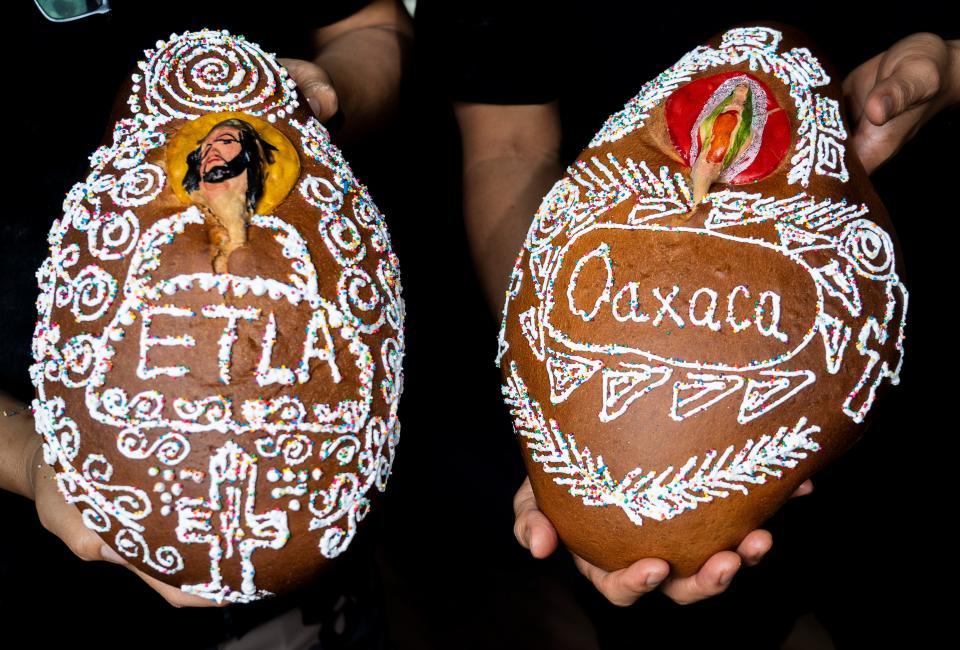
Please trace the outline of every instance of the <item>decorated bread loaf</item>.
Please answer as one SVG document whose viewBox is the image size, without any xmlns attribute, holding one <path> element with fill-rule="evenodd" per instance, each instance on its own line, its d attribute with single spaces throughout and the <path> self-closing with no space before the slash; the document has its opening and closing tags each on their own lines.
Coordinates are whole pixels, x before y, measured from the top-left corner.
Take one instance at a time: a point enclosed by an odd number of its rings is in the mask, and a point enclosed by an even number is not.
<svg viewBox="0 0 960 650">
<path fill-rule="evenodd" d="M 385 489 L 399 437 L 397 409 L 402 383 L 404 309 L 397 262 L 382 215 L 274 56 L 240 36 L 205 30 L 171 37 L 147 51 L 120 97 L 127 97 L 104 144 L 92 154 L 90 173 L 70 190 L 49 235 L 50 254 L 39 270 L 38 320 L 33 342 L 36 425 L 62 495 L 80 510 L 84 523 L 135 567 L 182 590 L 220 602 L 247 602 L 302 586 L 349 546 L 375 495 Z"/>
<path fill-rule="evenodd" d="M 838 79 L 801 35 L 781 26 L 752 26 L 732 29 L 697 48 L 641 88 L 640 93 L 608 121 L 542 201 L 509 280 L 498 352 L 503 388 L 538 503 L 569 548 L 602 569 L 616 570 L 644 557 L 666 558 L 678 576 L 692 574 L 715 552 L 732 548 L 780 507 L 802 481 L 847 450 L 862 434 L 872 406 L 886 388 L 900 380 L 908 293 L 902 281 L 902 263 L 890 219 L 851 148 Z"/>
</svg>

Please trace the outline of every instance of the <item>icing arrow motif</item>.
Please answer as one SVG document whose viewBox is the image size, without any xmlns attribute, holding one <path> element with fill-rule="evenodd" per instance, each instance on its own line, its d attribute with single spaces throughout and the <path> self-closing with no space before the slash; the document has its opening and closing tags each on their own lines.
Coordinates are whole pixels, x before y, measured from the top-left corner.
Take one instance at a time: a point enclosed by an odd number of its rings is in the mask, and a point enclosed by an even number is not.
<svg viewBox="0 0 960 650">
<path fill-rule="evenodd" d="M 764 381 L 751 378 L 748 382 L 738 417 L 738 423 L 744 424 L 771 411 L 815 381 L 816 377 L 815 372 L 808 370 L 797 371 L 766 371 L 759 373 L 772 379 Z"/>
<path fill-rule="evenodd" d="M 744 381 L 740 375 L 721 375 L 687 373 L 691 383 L 675 382 L 674 387 L 673 403 L 671 408 L 670 417 L 676 421 L 680 421 L 705 410 L 709 408 L 740 389 L 743 385 Z M 686 393 L 690 391 L 695 391 L 690 395 L 682 398 L 680 393 Z"/>
<path fill-rule="evenodd" d="M 638 363 L 633 371 L 617 371 L 604 368 L 602 372 L 603 384 L 603 403 L 599 418 L 602 422 L 609 422 L 622 415 L 632 403 L 668 381 L 672 373 L 672 369 L 664 366 L 654 367 Z"/>
<path fill-rule="evenodd" d="M 782 222 L 775 224 L 780 240 L 781 249 L 790 254 L 796 254 L 809 251 L 836 248 L 836 241 L 829 236 L 816 234 Z"/>
<path fill-rule="evenodd" d="M 583 358 L 551 351 L 550 356 L 547 360 L 547 369 L 551 387 L 551 401 L 555 404 L 562 402 L 575 390 L 594 375 L 602 366 L 602 361 Z"/>
<path fill-rule="evenodd" d="M 851 264 L 845 264 L 842 271 L 839 262 L 835 259 L 820 268 L 811 269 L 813 275 L 819 284 L 821 284 L 829 295 L 839 300 L 853 317 L 858 317 L 862 311 L 862 304 L 854 270 Z"/>
<path fill-rule="evenodd" d="M 544 361 L 544 347 L 541 327 L 539 325 L 540 319 L 538 319 L 535 308 L 531 307 L 520 315 L 520 324 L 522 333 L 527 340 L 534 354 L 540 361 Z"/>
<path fill-rule="evenodd" d="M 839 371 L 845 348 L 852 335 L 852 331 L 850 327 L 837 318 L 822 312 L 817 319 L 817 324 L 824 341 L 826 356 L 826 364 L 828 372 L 835 374 Z"/>
</svg>

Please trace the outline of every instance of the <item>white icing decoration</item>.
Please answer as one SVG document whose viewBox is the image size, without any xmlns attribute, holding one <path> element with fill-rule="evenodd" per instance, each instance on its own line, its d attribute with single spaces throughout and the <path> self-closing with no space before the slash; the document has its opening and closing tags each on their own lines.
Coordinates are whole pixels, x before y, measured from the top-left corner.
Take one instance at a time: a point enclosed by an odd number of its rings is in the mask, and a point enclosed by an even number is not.
<svg viewBox="0 0 960 650">
<path fill-rule="evenodd" d="M 791 371 L 772 370 L 759 373 L 764 377 L 772 377 L 768 380 L 749 378 L 737 420 L 741 424 L 745 424 L 786 401 L 815 381 L 816 377 L 815 373 L 809 370 Z"/>
<path fill-rule="evenodd" d="M 336 215 L 343 206 L 343 192 L 330 181 L 322 177 L 308 176 L 300 183 L 299 191 L 307 202 L 320 209 L 326 214 Z"/>
<path fill-rule="evenodd" d="M 178 118 L 191 118 L 207 112 L 236 111 L 263 117 L 273 123 L 280 111 L 291 105 L 297 94 L 288 84 L 288 72 L 258 46 L 241 38 L 210 30 L 187 33 L 158 44 L 155 50 L 146 52 L 148 59 L 138 64 L 143 73 L 143 93 L 133 92 L 128 101 L 132 111 Z"/>
<path fill-rule="evenodd" d="M 566 486 L 571 496 L 580 497 L 586 506 L 618 506 L 638 527 L 646 519 L 665 521 L 717 498 L 728 498 L 733 490 L 747 495 L 749 485 L 765 484 L 769 477 L 780 478 L 784 468 L 793 468 L 811 452 L 819 451 L 820 445 L 810 437 L 821 430 L 818 426 L 808 424 L 806 418 L 800 418 L 793 427 L 781 426 L 775 434 L 762 436 L 755 442 L 751 438 L 738 452 L 732 444 L 719 455 L 716 450 L 706 451 L 701 462 L 698 456 L 691 457 L 678 470 L 671 466 L 659 472 L 636 467 L 622 479 L 615 478 L 601 456 L 594 457 L 589 448 L 579 446 L 573 434 L 561 432 L 554 420 L 545 418 L 540 405 L 530 397 L 512 361 L 510 375 L 503 387 L 503 393 L 514 420 L 514 429 L 531 452 L 534 461 L 540 463 L 558 485 Z"/>
<path fill-rule="evenodd" d="M 496 359 L 496 363 L 498 366 L 503 355 L 509 347 L 508 342 L 504 338 L 508 308 L 511 299 L 518 295 L 522 284 L 524 273 L 521 263 L 522 259 L 518 257 L 511 273 L 508 287 L 506 291 L 505 300 L 501 318 L 501 325 L 498 336 L 498 349 Z M 538 355 L 539 360 L 543 361 L 543 354 L 541 349 Z M 531 345 L 537 354 L 537 346 L 532 342 Z M 530 341 L 530 335 L 526 336 Z"/>
<path fill-rule="evenodd" d="M 88 231 L 88 246 L 91 253 L 99 259 L 107 261 L 118 260 L 129 254 L 135 245 L 139 235 L 139 222 L 135 214 L 129 210 L 125 210 L 122 214 L 114 213 L 108 213 L 101 218 L 94 221 Z"/>
<path fill-rule="evenodd" d="M 296 85 L 270 55 L 240 38 L 206 30 L 168 38 L 140 62 L 129 104 L 132 114 L 114 124 L 111 144 L 100 147 L 90 157 L 91 173 L 69 191 L 48 238 L 51 253 L 38 270 L 38 319 L 32 344 L 36 423 L 44 439 L 44 461 L 55 467 L 60 492 L 79 507 L 86 526 L 111 537 L 121 554 L 171 576 L 185 565 L 176 544 L 151 549 L 144 540 L 143 519 L 153 513 L 178 516 L 178 541 L 211 544 L 210 582 L 183 589 L 220 602 L 244 602 L 268 595 L 253 580 L 254 549 L 282 547 L 286 513 L 300 509 L 296 497 L 283 509 L 261 513 L 251 510 L 257 464 L 300 467 L 293 490 L 312 506 L 308 516 L 319 552 L 331 558 L 345 549 L 369 506 L 368 490 L 385 490 L 399 440 L 398 402 L 403 383 L 404 311 L 398 265 L 382 215 L 318 120 L 295 121 Z M 317 209 L 318 230 L 305 237 L 277 215 L 254 215 L 249 228 L 268 230 L 290 268 L 287 277 L 267 278 L 208 273 L 160 274 L 164 252 L 187 228 L 202 228 L 205 220 L 196 208 L 145 222 L 139 208 L 156 200 L 169 182 L 161 162 L 169 121 L 215 111 L 241 111 L 291 124 L 299 135 L 294 145 L 330 172 L 331 180 L 308 174 L 288 199 Z M 138 380 L 189 376 L 197 359 L 216 360 L 214 380 L 225 386 L 248 380 L 256 388 L 278 382 L 292 389 L 268 398 L 239 400 L 216 394 L 189 399 L 147 388 L 122 390 L 110 375 L 120 343 L 139 351 Z M 115 456 L 150 465 L 147 472 L 162 488 L 156 492 L 111 484 L 112 461 L 81 448 L 81 433 L 66 404 L 116 433 Z M 310 379 L 337 382 L 350 372 L 352 393 L 328 403 L 305 403 L 289 392 Z M 322 460 L 321 444 L 346 437 L 357 439 L 357 447 L 330 482 L 316 464 Z M 210 431 L 231 436 L 211 457 L 211 470 L 188 466 L 193 434 Z M 233 346 L 252 329 L 263 333 L 260 356 L 251 368 L 232 367 Z M 271 300 L 298 306 L 308 318 L 309 328 L 291 328 L 269 306 Z M 235 549 L 247 570 L 242 585 L 226 584 L 218 566 Z M 191 334 L 190 319 L 221 319 L 223 329 L 212 346 Z M 287 376 L 270 355 L 288 344 L 303 343 L 303 355 Z M 208 498 L 187 500 L 176 478 L 211 488 Z M 60 335 L 65 309 L 92 331 Z M 322 296 L 315 267 L 322 264 L 340 277 Z M 206 292 L 207 300 L 194 310 L 177 303 L 187 293 Z M 260 297 L 257 308 L 227 305 L 229 298 Z M 320 494 L 334 495 L 327 510 Z M 187 78 L 200 92 L 185 91 Z M 82 392 L 65 403 L 70 390 Z M 227 493 L 240 497 L 228 506 Z"/>
<path fill-rule="evenodd" d="M 110 197 L 117 206 L 129 207 L 146 205 L 159 195 L 165 183 L 165 175 L 162 168 L 153 164 L 145 163 L 135 168 L 129 169 L 124 172 L 110 191 Z"/>
<path fill-rule="evenodd" d="M 583 257 L 577 262 L 572 274 L 567 293 L 569 310 L 585 321 L 593 320 L 599 311 L 602 303 L 610 301 L 610 294 L 613 283 L 613 270 L 612 263 L 609 258 L 609 247 L 604 243 Z M 575 304 L 573 292 L 576 287 L 579 276 L 584 266 L 594 258 L 602 260 L 605 272 L 603 288 L 591 306 L 589 312 L 582 309 Z"/>
<path fill-rule="evenodd" d="M 567 220 L 565 228 L 549 228 L 551 241 L 544 241 L 537 213 L 524 244 L 539 304 L 517 314 L 520 330 L 538 359 L 546 360 L 552 402 L 561 403 L 606 363 L 595 355 L 628 355 L 610 370 L 625 371 L 624 363 L 685 368 L 696 373 L 724 374 L 778 369 L 806 348 L 819 332 L 824 344 L 825 365 L 828 373 L 837 374 L 852 330 L 844 318 L 862 318 L 861 282 L 874 280 L 902 290 L 900 336 L 905 322 L 906 293 L 893 269 L 893 248 L 888 234 L 866 218 L 867 206 L 817 199 L 803 193 L 779 200 L 753 193 L 724 190 L 708 194 L 703 203 L 711 208 L 703 226 L 662 224 L 662 216 L 671 212 L 661 203 L 666 196 L 677 196 L 677 212 L 686 212 L 691 205 L 688 192 L 669 195 L 667 180 L 683 187 L 681 175 L 662 167 L 659 175 L 636 172 L 649 169 L 628 159 L 622 164 L 608 154 L 609 167 L 593 156 L 591 165 L 575 164 L 568 169 L 568 179 L 586 189 L 580 204 L 565 208 L 578 216 Z M 782 299 L 775 290 L 737 285 L 724 296 L 712 287 L 652 287 L 621 279 L 609 245 L 602 240 L 579 258 L 570 257 L 570 246 L 589 233 L 608 232 L 615 236 L 624 231 L 659 233 L 684 233 L 762 247 L 798 265 L 814 281 L 816 304 L 807 332 L 795 342 L 781 326 Z M 564 292 L 564 310 L 583 321 L 599 318 L 602 306 L 609 303 L 610 316 L 618 323 L 701 328 L 716 331 L 751 332 L 788 346 L 784 353 L 744 364 L 727 363 L 720 360 L 683 360 L 614 342 L 604 344 L 573 340 L 554 325 L 555 291 Z M 738 233 L 736 226 L 770 221 L 775 227 L 773 240 Z M 636 203 L 622 224 L 605 220 L 612 206 L 625 202 Z M 506 316 L 517 293 L 507 291 L 498 360 L 505 351 Z M 576 283 L 585 269 L 592 269 L 594 283 L 582 295 Z M 557 280 L 563 266 L 571 269 L 567 287 L 561 287 Z M 638 206 L 652 207 L 658 216 L 639 216 Z M 888 305 L 883 327 L 890 327 L 895 307 Z M 566 241 L 561 247 L 550 242 L 562 235 Z M 514 269 L 522 269 L 523 251 Z M 898 374 L 892 370 L 889 377 L 894 384 Z"/>
<path fill-rule="evenodd" d="M 149 331 L 155 315 L 165 315 L 170 317 L 189 318 L 195 316 L 194 312 L 188 309 L 169 306 L 145 307 L 140 313 L 141 321 L 139 355 L 137 374 L 140 379 L 147 380 L 164 375 L 172 377 L 181 377 L 189 373 L 189 368 L 183 365 L 164 367 L 149 367 L 147 358 L 150 348 L 158 346 L 191 348 L 196 345 L 195 338 L 189 335 L 153 337 Z"/>
<path fill-rule="evenodd" d="M 756 327 L 763 336 L 773 337 L 785 343 L 788 342 L 788 335 L 779 330 L 781 311 L 780 305 L 781 301 L 779 294 L 771 291 L 764 291 L 760 295 L 755 308 L 755 318 L 754 323 Z M 769 304 L 770 316 L 768 321 L 765 325 L 763 320 L 766 313 L 768 302 Z"/>
<path fill-rule="evenodd" d="M 602 362 L 560 353 L 555 353 L 547 359 L 546 366 L 551 388 L 551 402 L 555 404 L 565 401 L 568 396 L 597 372 L 602 366 Z"/>
<path fill-rule="evenodd" d="M 228 441 L 210 456 L 210 485 L 208 498 L 182 498 L 177 501 L 178 523 L 176 530 L 178 540 L 188 544 L 206 544 L 210 545 L 211 573 L 210 582 L 181 586 L 183 591 L 219 602 L 247 602 L 270 594 L 257 589 L 254 581 L 255 573 L 252 555 L 258 548 L 278 550 L 285 545 L 290 535 L 286 513 L 276 509 L 255 513 L 257 466 L 256 459 L 233 441 Z M 239 592 L 223 584 L 220 566 L 222 560 L 232 558 L 235 549 L 240 558 L 243 580 Z"/>
<path fill-rule="evenodd" d="M 727 375 L 697 374 L 691 373 L 687 375 L 690 383 L 676 382 L 673 389 L 673 399 L 670 416 L 674 420 L 681 421 L 709 408 L 740 389 L 745 381 L 738 375 Z M 690 393 L 682 397 L 681 393 Z"/>
<path fill-rule="evenodd" d="M 222 318 L 226 320 L 219 342 L 218 357 L 219 376 L 221 383 L 230 384 L 230 367 L 233 345 L 237 339 L 237 330 L 238 322 L 241 318 L 251 322 L 260 318 L 260 310 L 255 308 L 238 308 L 227 305 L 204 305 L 201 310 L 201 315 L 207 318 Z"/>
<path fill-rule="evenodd" d="M 69 288 L 69 294 L 71 303 L 71 311 L 78 322 L 91 321 L 97 320 L 109 310 L 117 293 L 117 285 L 113 277 L 103 269 L 94 265 L 89 265 L 79 272 L 74 278 Z"/>
<path fill-rule="evenodd" d="M 602 372 L 603 382 L 603 405 L 598 418 L 603 422 L 610 422 L 623 414 L 632 402 L 667 382 L 672 374 L 672 369 L 665 367 L 653 367 L 640 364 L 629 365 L 629 371 L 617 371 L 604 368 Z"/>
<path fill-rule="evenodd" d="M 369 499 L 363 497 L 355 475 L 351 473 L 340 473 L 335 476 L 328 488 L 320 490 L 311 490 L 309 497 L 308 507 L 313 516 L 309 525 L 309 530 L 325 529 L 320 544 L 320 551 L 326 558 L 334 558 L 341 554 L 347 547 L 355 534 L 358 522 L 364 518 L 370 509 Z M 346 518 L 347 530 L 331 523 Z"/>
<path fill-rule="evenodd" d="M 671 303 L 680 291 L 680 287 L 674 284 L 667 296 L 663 296 L 660 287 L 653 287 L 653 294 L 659 303 L 657 311 L 652 323 L 653 327 L 659 327 L 665 316 L 668 316 L 674 321 L 678 327 L 683 327 L 686 325 L 680 316 L 674 309 Z M 573 279 L 570 283 L 573 284 Z"/>
<path fill-rule="evenodd" d="M 889 235 L 874 223 L 866 219 L 858 219 L 847 224 L 840 236 L 841 240 L 838 247 L 840 254 L 852 264 L 860 275 L 876 280 L 886 280 L 894 278 L 894 250 L 893 243 Z"/>
<path fill-rule="evenodd" d="M 714 331 L 719 331 L 721 328 L 721 324 L 715 317 L 717 307 L 718 295 L 716 291 L 708 287 L 704 287 L 695 291 L 689 301 L 688 317 L 691 323 L 696 326 L 706 327 Z M 698 300 L 701 295 L 706 295 L 709 299 L 708 308 L 698 317 L 695 312 L 698 307 Z"/>
</svg>

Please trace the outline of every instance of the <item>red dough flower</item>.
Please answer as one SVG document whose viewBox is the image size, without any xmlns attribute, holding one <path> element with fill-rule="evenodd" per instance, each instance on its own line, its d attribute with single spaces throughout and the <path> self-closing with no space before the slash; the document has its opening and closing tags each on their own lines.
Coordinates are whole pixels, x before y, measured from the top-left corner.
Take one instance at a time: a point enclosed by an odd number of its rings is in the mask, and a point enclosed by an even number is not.
<svg viewBox="0 0 960 650">
<path fill-rule="evenodd" d="M 710 100 L 716 96 L 719 88 L 730 79 L 749 78 L 752 88 L 761 88 L 764 97 L 757 97 L 765 112 L 754 116 L 760 127 L 753 134 L 759 146 L 751 162 L 743 169 L 724 182 L 735 185 L 751 183 L 766 177 L 774 171 L 784 158 L 791 144 L 789 120 L 767 85 L 752 74 L 740 72 L 726 72 L 693 81 L 677 89 L 665 102 L 665 115 L 671 140 L 676 150 L 686 165 L 692 166 L 691 153 L 694 132 L 709 112 L 705 107 L 711 109 Z M 697 151 L 703 145 L 698 132 Z"/>
</svg>

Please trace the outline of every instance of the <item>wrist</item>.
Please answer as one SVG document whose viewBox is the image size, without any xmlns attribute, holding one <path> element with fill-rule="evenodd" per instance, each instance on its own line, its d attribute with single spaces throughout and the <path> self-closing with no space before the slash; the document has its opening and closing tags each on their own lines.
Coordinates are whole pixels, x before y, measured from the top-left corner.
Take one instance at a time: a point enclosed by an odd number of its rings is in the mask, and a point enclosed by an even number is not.
<svg viewBox="0 0 960 650">
<path fill-rule="evenodd" d="M 338 107 L 343 117 L 343 123 L 339 140 L 350 140 L 359 136 L 368 137 L 392 120 L 398 103 L 408 37 L 400 30 L 387 26 L 374 25 L 358 28 L 340 35 L 319 48 L 313 62 L 325 71 L 336 94 Z"/>
<path fill-rule="evenodd" d="M 29 441 L 27 448 L 27 452 L 24 456 L 25 462 L 23 469 L 23 484 L 26 490 L 24 495 L 32 500 L 36 501 L 36 489 L 37 479 L 42 469 L 45 465 L 43 457 L 43 440 L 38 434 Z"/>
<path fill-rule="evenodd" d="M 34 476 L 37 463 L 42 464 L 42 438 L 36 433 L 33 418 L 27 406 L 0 393 L 0 488 L 32 499 L 34 495 Z"/>
</svg>

